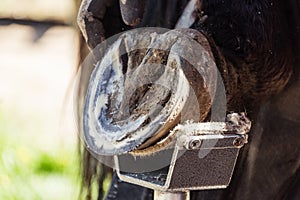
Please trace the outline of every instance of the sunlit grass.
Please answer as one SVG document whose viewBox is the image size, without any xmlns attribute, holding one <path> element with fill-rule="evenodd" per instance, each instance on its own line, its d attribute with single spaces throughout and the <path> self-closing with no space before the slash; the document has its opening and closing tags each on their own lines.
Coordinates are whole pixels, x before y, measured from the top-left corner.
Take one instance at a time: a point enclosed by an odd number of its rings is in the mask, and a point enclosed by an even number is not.
<svg viewBox="0 0 300 200">
<path fill-rule="evenodd" d="M 79 191 L 79 165 L 76 147 L 76 137 L 73 124 L 73 112 L 71 103 L 63 104 L 68 85 L 77 61 L 77 43 L 77 33 L 70 27 L 57 26 L 51 27 L 45 31 L 42 22 L 40 26 L 36 26 L 16 24 L 1 27 L 0 34 L 2 38 L 0 52 L 1 57 L 0 68 L 0 77 L 1 81 L 0 90 L 0 200 L 36 200 L 70 200 L 77 199 Z M 45 19 L 70 21 L 72 10 L 73 1 L 34 1 L 0 0 L 0 17 L 41 20 Z M 38 40 L 33 39 L 38 35 Z"/>
<path fill-rule="evenodd" d="M 54 147 L 53 151 L 46 151 L 35 144 L 34 137 L 35 133 L 26 133 L 24 139 L 24 133 L 19 135 L 13 133 L 14 129 L 12 123 L 17 122 L 21 119 L 11 118 L 8 113 L 7 115 L 0 111 L 0 199 L 7 200 L 41 200 L 52 200 L 77 199 L 79 190 L 79 180 L 78 176 L 79 170 L 78 159 L 75 147 L 64 147 L 60 148 Z M 31 140 L 27 138 L 32 138 Z"/>
</svg>

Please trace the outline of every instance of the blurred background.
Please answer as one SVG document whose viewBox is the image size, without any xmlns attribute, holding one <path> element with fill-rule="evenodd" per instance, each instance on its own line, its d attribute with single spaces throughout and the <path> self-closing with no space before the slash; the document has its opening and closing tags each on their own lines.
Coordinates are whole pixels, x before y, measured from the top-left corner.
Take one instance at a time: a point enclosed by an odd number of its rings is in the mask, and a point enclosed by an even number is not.
<svg viewBox="0 0 300 200">
<path fill-rule="evenodd" d="M 78 31 L 76 27 L 76 19 L 78 3 L 73 0 L 0 0 L 0 113 L 0 200 L 6 200 L 15 199 L 29 200 L 41 199 L 45 200 L 68 199 L 76 199 L 78 195 L 80 186 L 77 146 L 77 136 L 73 111 L 73 86 L 78 60 Z"/>
</svg>

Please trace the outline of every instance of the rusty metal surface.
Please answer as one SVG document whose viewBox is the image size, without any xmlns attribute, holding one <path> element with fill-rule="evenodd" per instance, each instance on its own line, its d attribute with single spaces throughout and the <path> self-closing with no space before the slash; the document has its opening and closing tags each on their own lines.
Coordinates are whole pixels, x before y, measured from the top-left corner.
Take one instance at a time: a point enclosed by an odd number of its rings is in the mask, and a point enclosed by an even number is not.
<svg viewBox="0 0 300 200">
<path fill-rule="evenodd" d="M 199 150 L 191 150 L 187 151 L 182 155 L 178 159 L 175 164 L 170 185 L 170 189 L 177 190 L 186 189 L 192 190 L 215 189 L 226 188 L 229 183 L 234 167 L 233 169 L 239 149 L 234 148 L 223 150 L 211 150 L 207 156 L 199 160 Z"/>
</svg>

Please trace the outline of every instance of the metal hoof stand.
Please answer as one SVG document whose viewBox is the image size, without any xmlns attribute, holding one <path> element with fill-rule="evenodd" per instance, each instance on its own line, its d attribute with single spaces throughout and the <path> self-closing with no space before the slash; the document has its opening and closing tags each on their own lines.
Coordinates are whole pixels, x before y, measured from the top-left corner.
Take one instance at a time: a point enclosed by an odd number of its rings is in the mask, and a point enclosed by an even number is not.
<svg viewBox="0 0 300 200">
<path fill-rule="evenodd" d="M 154 189 L 154 199 L 189 199 L 189 191 L 225 188 L 229 184 L 240 148 L 247 142 L 247 134 L 250 129 L 251 123 L 244 114 L 233 113 L 228 115 L 225 122 L 198 122 L 203 121 L 209 117 L 215 121 L 214 111 L 218 110 L 218 116 L 225 116 L 226 92 L 207 39 L 205 35 L 192 29 L 183 29 L 170 31 L 147 28 L 148 29 L 137 29 L 120 35 L 108 49 L 102 49 L 105 54 L 95 67 L 88 82 L 86 96 L 83 102 L 82 131 L 87 148 L 95 155 L 113 157 L 116 170 L 118 175 L 121 180 Z M 215 107 L 214 102 L 220 102 L 220 108 Z M 128 59 L 123 59 L 125 55 Z"/>
<path fill-rule="evenodd" d="M 119 178 L 124 181 L 150 188 L 154 190 L 154 199 L 159 200 L 170 199 L 174 200 L 189 199 L 189 190 L 200 190 L 225 188 L 229 185 L 240 149 L 247 141 L 247 133 L 250 129 L 251 123 L 243 114 L 238 114 L 234 113 L 227 116 L 227 122 L 212 122 L 180 125 L 176 128 L 177 140 L 173 147 L 162 150 L 153 155 L 145 156 L 136 156 L 129 154 L 115 156 L 115 162 Z M 170 163 L 169 165 L 153 171 L 147 171 L 154 165 L 161 162 Z"/>
</svg>

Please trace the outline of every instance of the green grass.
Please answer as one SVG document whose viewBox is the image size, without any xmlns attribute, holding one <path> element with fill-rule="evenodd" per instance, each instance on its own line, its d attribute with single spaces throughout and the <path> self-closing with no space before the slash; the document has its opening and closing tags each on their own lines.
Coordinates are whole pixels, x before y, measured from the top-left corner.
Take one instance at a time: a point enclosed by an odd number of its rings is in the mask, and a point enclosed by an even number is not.
<svg viewBox="0 0 300 200">
<path fill-rule="evenodd" d="M 22 119 L 18 119 L 17 116 L 11 116 L 0 111 L 0 200 L 7 200 L 58 200 L 77 199 L 79 190 L 79 180 L 78 176 L 79 170 L 78 159 L 75 147 L 67 147 L 55 148 L 50 151 L 45 151 L 34 142 L 36 141 L 27 138 L 34 138 L 35 133 L 24 132 L 20 135 L 16 134 L 16 131 L 20 131 L 17 127 L 22 127 L 21 123 Z M 18 125 L 14 124 L 18 121 Z"/>
</svg>

